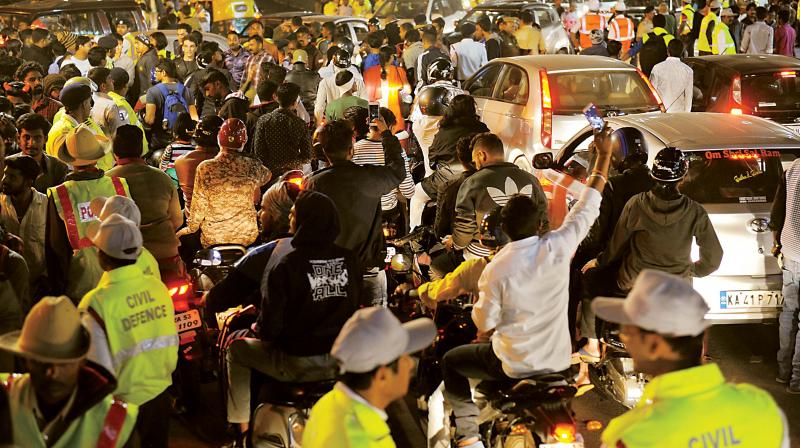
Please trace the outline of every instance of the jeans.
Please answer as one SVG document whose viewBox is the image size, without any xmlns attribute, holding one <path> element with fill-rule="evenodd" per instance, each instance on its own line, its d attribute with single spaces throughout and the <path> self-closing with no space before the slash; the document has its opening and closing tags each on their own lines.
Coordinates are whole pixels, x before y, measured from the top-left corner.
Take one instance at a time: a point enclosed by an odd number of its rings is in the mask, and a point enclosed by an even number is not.
<svg viewBox="0 0 800 448">
<path fill-rule="evenodd" d="M 228 348 L 226 357 L 228 370 L 229 392 L 227 400 L 228 423 L 247 423 L 250 419 L 250 390 L 251 369 L 255 369 L 281 382 L 310 382 L 336 378 L 338 369 L 335 359 L 328 354 L 313 356 L 301 357 L 287 355 L 276 347 L 255 338 L 242 338 L 232 341 Z"/>
<path fill-rule="evenodd" d="M 502 364 L 495 354 L 490 343 L 479 343 L 460 346 L 448 351 L 442 359 L 442 370 L 445 389 L 444 396 L 451 406 L 455 415 L 456 433 L 456 440 L 468 439 L 479 435 L 479 430 L 477 422 L 478 409 L 472 400 L 471 390 L 468 378 L 483 380 L 500 380 L 509 379 L 502 369 Z"/>
<path fill-rule="evenodd" d="M 800 262 L 786 258 L 784 258 L 783 275 L 783 286 L 782 290 L 784 298 L 783 308 L 779 316 L 779 348 L 777 356 L 778 366 L 778 377 L 790 380 L 790 386 L 796 388 L 800 387 L 800 333 L 798 333 L 798 313 L 800 309 L 800 302 L 798 298 L 798 289 L 800 285 Z"/>
<path fill-rule="evenodd" d="M 361 303 L 370 303 L 370 306 L 386 307 L 388 302 L 388 291 L 386 271 L 378 268 L 374 268 L 364 273 L 361 293 L 362 293 Z"/>
</svg>

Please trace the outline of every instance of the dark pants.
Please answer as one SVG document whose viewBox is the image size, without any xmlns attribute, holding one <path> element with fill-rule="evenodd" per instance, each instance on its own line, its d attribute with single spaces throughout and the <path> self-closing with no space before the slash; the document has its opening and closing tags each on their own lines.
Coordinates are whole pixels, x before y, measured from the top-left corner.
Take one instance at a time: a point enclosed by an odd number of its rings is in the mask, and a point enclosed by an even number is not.
<svg viewBox="0 0 800 448">
<path fill-rule="evenodd" d="M 452 407 L 455 418 L 457 441 L 479 436 L 479 430 L 477 422 L 478 408 L 473 402 L 468 378 L 484 380 L 502 380 L 510 378 L 503 371 L 501 362 L 494 353 L 490 343 L 479 343 L 460 346 L 448 351 L 442 359 L 442 370 L 445 389 L 443 394 Z"/>
<path fill-rule="evenodd" d="M 687 58 L 688 57 L 693 57 L 694 55 L 694 49 L 695 39 L 690 38 L 686 36 L 685 36 L 681 38 L 681 39 L 684 44 L 685 49 Z"/>
<path fill-rule="evenodd" d="M 168 448 L 170 415 L 171 405 L 167 390 L 139 407 L 139 411 L 135 427 L 135 432 L 138 436 L 142 448 Z"/>
</svg>

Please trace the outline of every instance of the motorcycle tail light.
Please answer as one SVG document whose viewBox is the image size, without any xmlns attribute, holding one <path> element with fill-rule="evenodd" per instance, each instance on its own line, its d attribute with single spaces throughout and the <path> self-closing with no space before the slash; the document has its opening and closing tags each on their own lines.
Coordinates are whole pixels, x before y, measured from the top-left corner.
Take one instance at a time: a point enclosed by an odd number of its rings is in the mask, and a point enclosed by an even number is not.
<svg viewBox="0 0 800 448">
<path fill-rule="evenodd" d="M 552 145 L 552 122 L 553 118 L 552 105 L 552 100 L 549 81 L 546 70 L 540 70 L 539 74 L 541 95 L 542 95 L 541 102 L 542 115 L 541 118 L 541 141 L 543 146 L 550 149 Z"/>
<path fill-rule="evenodd" d="M 188 281 L 182 281 L 168 286 L 168 291 L 173 303 L 176 312 L 184 312 L 189 310 L 189 300 L 192 294 L 192 283 Z"/>
<path fill-rule="evenodd" d="M 560 423 L 556 424 L 553 430 L 553 435 L 558 443 L 574 443 L 576 440 L 576 430 L 574 424 L 568 423 Z"/>
</svg>

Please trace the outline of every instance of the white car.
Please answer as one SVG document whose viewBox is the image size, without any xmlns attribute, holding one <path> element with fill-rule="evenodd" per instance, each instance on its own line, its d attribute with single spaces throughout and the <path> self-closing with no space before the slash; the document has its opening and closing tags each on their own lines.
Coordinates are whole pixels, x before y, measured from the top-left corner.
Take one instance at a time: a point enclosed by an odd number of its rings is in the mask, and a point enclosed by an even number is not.
<svg viewBox="0 0 800 448">
<path fill-rule="evenodd" d="M 439 16 L 445 20 L 444 33 L 447 34 L 452 33 L 456 27 L 456 22 L 463 18 L 465 14 L 470 8 L 470 4 L 469 0 L 387 0 L 375 10 L 374 15 L 380 19 L 385 19 L 391 16 L 398 20 L 400 23 L 412 21 L 415 16 L 419 14 L 424 14 L 428 23 Z"/>
<path fill-rule="evenodd" d="M 704 297 L 710 309 L 706 317 L 716 323 L 737 323 L 760 322 L 777 318 L 783 302 L 781 269 L 770 251 L 773 239 L 769 226 L 771 203 L 781 180 L 782 166 L 800 156 L 800 136 L 780 125 L 761 118 L 712 113 L 672 113 L 609 117 L 608 123 L 625 145 L 639 145 L 647 152 L 650 165 L 658 151 L 666 147 L 674 147 L 684 151 L 690 161 L 689 172 L 678 188 L 685 194 L 704 206 L 725 252 L 719 269 L 707 277 L 693 279 L 693 285 Z M 586 174 L 585 170 L 569 168 L 577 162 L 586 168 L 587 148 L 593 137 L 591 128 L 585 127 L 566 143 L 550 167 L 562 173 L 570 172 Z M 564 203 L 572 199 L 565 189 L 556 186 L 551 203 L 551 210 L 566 211 Z M 534 165 L 541 169 L 547 167 L 549 154 L 537 156 Z M 566 186 L 572 176 L 566 175 L 557 184 Z M 698 246 L 693 245 L 692 258 L 699 259 Z M 564 217 L 555 216 L 555 222 Z"/>
</svg>

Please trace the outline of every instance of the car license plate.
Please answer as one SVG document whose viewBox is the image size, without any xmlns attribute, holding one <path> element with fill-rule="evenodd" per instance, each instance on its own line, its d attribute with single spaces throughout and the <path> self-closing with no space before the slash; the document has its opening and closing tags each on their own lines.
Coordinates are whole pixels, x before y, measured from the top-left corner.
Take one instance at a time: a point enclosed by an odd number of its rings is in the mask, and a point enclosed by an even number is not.
<svg viewBox="0 0 800 448">
<path fill-rule="evenodd" d="M 178 333 L 182 332 L 197 328 L 202 326 L 202 322 L 200 316 L 199 310 L 191 310 L 187 312 L 181 313 L 175 315 L 175 322 Z"/>
<path fill-rule="evenodd" d="M 775 308 L 782 307 L 784 299 L 783 294 L 779 291 L 768 291 L 764 290 L 750 291 L 742 291 L 735 290 L 731 291 L 720 291 L 720 309 L 762 308 Z"/>
</svg>

